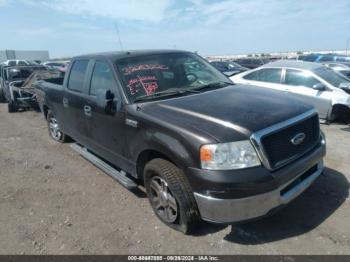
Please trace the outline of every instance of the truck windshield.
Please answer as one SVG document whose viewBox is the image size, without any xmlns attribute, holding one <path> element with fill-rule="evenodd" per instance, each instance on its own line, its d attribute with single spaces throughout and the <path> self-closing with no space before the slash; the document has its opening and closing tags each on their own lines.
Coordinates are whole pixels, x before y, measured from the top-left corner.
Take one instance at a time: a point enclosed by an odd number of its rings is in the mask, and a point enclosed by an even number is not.
<svg viewBox="0 0 350 262">
<path fill-rule="evenodd" d="M 221 82 L 223 87 L 233 83 L 203 59 L 196 55 L 191 53 L 168 53 L 166 54 L 160 54 L 125 58 L 117 61 L 116 65 L 120 74 L 124 89 L 131 102 L 138 101 L 144 99 L 169 95 L 180 94 L 195 93 L 195 90 L 203 90 L 208 87 L 215 88 L 219 88 Z"/>
<path fill-rule="evenodd" d="M 328 82 L 335 87 L 339 87 L 341 83 L 349 82 L 350 80 L 350 79 L 347 78 L 337 73 L 333 70 L 329 68 L 325 67 L 320 67 L 318 68 L 313 70 L 315 74 L 322 78 L 323 79 Z"/>
</svg>

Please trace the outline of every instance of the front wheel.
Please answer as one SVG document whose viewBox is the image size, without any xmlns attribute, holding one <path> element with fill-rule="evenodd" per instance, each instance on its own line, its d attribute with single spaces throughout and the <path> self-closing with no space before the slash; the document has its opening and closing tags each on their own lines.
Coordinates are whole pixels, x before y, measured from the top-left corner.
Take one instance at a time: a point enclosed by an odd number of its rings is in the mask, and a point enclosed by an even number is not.
<svg viewBox="0 0 350 262">
<path fill-rule="evenodd" d="M 59 123 L 58 122 L 52 111 L 49 110 L 47 114 L 47 118 L 48 128 L 49 134 L 52 139 L 58 142 L 63 143 L 67 141 L 68 139 L 68 138 L 60 129 Z"/>
<path fill-rule="evenodd" d="M 152 159 L 145 167 L 144 174 L 146 191 L 151 205 L 158 218 L 164 223 L 170 227 L 186 234 L 193 231 L 197 227 L 200 222 L 199 212 L 191 189 L 182 171 L 170 162 L 163 159 Z"/>
<path fill-rule="evenodd" d="M 343 105 L 336 105 L 334 106 L 333 106 L 331 114 L 329 121 L 332 122 L 338 122 L 336 121 L 348 123 L 350 119 L 350 109 L 347 107 Z"/>
</svg>

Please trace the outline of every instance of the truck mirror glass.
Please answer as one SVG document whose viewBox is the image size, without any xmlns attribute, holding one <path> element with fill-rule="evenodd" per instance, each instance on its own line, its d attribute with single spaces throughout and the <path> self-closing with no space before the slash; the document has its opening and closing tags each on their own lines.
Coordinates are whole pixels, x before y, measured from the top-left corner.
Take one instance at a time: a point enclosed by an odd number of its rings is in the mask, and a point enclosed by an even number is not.
<svg viewBox="0 0 350 262">
<path fill-rule="evenodd" d="M 111 115 L 115 114 L 115 113 L 117 109 L 118 101 L 116 101 L 114 93 L 110 90 L 105 90 L 99 89 L 101 90 L 97 90 L 96 94 L 97 104 L 100 108 L 103 108 L 106 114 L 111 114 Z"/>
</svg>

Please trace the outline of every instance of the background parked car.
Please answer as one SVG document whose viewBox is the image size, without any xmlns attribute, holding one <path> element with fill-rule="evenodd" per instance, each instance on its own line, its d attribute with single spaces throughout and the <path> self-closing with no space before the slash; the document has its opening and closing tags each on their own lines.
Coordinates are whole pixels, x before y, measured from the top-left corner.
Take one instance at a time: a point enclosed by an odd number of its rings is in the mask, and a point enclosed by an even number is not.
<svg viewBox="0 0 350 262">
<path fill-rule="evenodd" d="M 349 63 L 350 66 L 350 57 L 348 56 L 332 54 L 309 54 L 307 55 L 302 55 L 298 57 L 298 61 L 299 60 L 310 62 L 323 63 L 328 62 L 345 63 Z"/>
<path fill-rule="evenodd" d="M 250 69 L 254 69 L 263 65 L 270 62 L 270 60 L 269 59 L 253 58 L 241 58 L 243 59 L 239 59 L 235 60 L 235 62 L 242 66 Z"/>
<path fill-rule="evenodd" d="M 349 65 L 337 63 L 325 63 L 324 65 L 328 66 L 329 67 L 335 71 L 342 74 L 343 75 L 348 78 L 350 77 L 350 62 Z"/>
<path fill-rule="evenodd" d="M 249 70 L 249 69 L 238 64 L 234 62 L 222 61 L 213 61 L 211 62 L 210 62 L 214 67 L 227 76 L 232 76 L 245 71 Z"/>
<path fill-rule="evenodd" d="M 336 119 L 340 119 L 348 118 L 350 114 L 350 95 L 340 88 L 349 90 L 350 84 L 349 79 L 335 72 L 331 69 L 321 64 L 297 61 L 285 60 L 281 60 L 266 65 L 257 69 L 239 74 L 231 77 L 231 80 L 238 83 L 250 84 L 263 87 L 270 88 L 282 91 L 287 92 L 296 97 L 315 106 L 319 113 L 320 118 L 332 121 Z"/>
</svg>

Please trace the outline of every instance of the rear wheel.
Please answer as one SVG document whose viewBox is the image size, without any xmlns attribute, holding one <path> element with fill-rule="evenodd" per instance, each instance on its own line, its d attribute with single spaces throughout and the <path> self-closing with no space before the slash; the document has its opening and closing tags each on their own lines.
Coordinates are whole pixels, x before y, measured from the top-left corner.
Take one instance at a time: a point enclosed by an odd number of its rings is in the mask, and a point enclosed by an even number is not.
<svg viewBox="0 0 350 262">
<path fill-rule="evenodd" d="M 164 223 L 170 227 L 186 234 L 192 232 L 197 227 L 201 220 L 200 219 L 199 212 L 191 189 L 182 171 L 169 161 L 162 159 L 152 159 L 145 167 L 144 175 L 145 179 L 145 186 L 150 203 L 157 217 Z"/>
<path fill-rule="evenodd" d="M 49 110 L 47 114 L 47 118 L 48 128 L 49 134 L 52 139 L 58 142 L 63 143 L 67 141 L 68 139 L 68 138 L 60 129 L 59 124 L 57 120 L 52 111 Z"/>
</svg>

